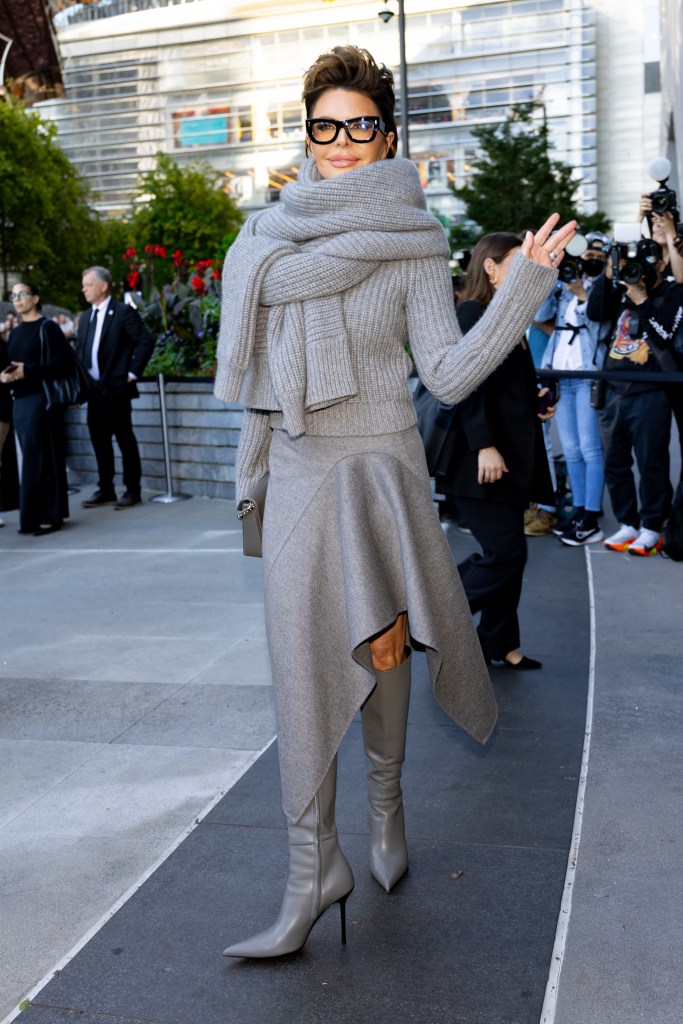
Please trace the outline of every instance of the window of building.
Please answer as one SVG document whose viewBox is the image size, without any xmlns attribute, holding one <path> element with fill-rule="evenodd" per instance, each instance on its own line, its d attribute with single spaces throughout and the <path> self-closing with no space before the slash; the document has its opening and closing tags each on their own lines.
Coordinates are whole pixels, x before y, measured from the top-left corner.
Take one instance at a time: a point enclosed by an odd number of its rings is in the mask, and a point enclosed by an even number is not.
<svg viewBox="0 0 683 1024">
<path fill-rule="evenodd" d="M 209 108 L 202 110 L 173 111 L 172 118 L 173 142 L 175 148 L 186 148 L 196 146 L 208 146 L 225 145 L 229 140 L 229 130 L 228 125 L 229 107 Z"/>
</svg>

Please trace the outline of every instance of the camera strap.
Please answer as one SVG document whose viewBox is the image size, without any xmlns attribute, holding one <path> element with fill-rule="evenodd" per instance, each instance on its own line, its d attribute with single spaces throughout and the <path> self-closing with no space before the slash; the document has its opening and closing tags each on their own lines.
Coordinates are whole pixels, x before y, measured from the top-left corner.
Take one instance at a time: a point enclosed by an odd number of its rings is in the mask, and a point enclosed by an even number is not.
<svg viewBox="0 0 683 1024">
<path fill-rule="evenodd" d="M 581 329 L 586 327 L 588 325 L 582 324 L 574 325 L 564 324 L 560 324 L 555 327 L 556 331 L 571 331 L 571 336 L 568 340 L 567 344 L 571 346 L 574 342 Z"/>
</svg>

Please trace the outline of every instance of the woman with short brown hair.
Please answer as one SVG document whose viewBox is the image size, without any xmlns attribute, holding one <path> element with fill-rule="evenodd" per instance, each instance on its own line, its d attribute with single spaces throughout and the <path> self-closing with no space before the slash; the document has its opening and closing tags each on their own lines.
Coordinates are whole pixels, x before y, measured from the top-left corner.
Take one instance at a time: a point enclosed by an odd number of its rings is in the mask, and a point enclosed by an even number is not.
<svg viewBox="0 0 683 1024">
<path fill-rule="evenodd" d="M 407 381 L 413 365 L 406 351 L 407 337 L 421 378 L 437 396 L 451 403 L 467 395 L 505 357 L 553 284 L 564 246 L 574 233 L 573 222 L 549 236 L 559 217 L 553 215 L 534 238 L 529 232 L 511 269 L 510 279 L 475 330 L 462 339 L 454 314 L 447 242 L 439 222 L 427 210 L 416 167 L 395 156 L 393 75 L 365 50 L 343 45 L 321 56 L 304 76 L 308 158 L 276 206 L 249 217 L 225 262 L 216 390 L 218 398 L 246 406 L 236 468 L 236 499 L 241 503 L 269 471 L 263 538 L 266 626 L 273 674 L 284 810 L 288 820 L 290 864 L 284 900 L 276 923 L 266 931 L 226 949 L 226 956 L 275 957 L 300 949 L 318 917 L 335 902 L 343 909 L 355 882 L 339 845 L 335 823 L 336 757 L 338 746 L 359 708 L 370 769 L 368 777 L 372 873 L 386 891 L 408 870 L 400 781 L 410 689 L 410 647 L 426 649 L 436 701 L 453 719 L 483 743 L 496 724 L 495 700 L 457 572 L 433 507 L 429 479 Z"/>
</svg>

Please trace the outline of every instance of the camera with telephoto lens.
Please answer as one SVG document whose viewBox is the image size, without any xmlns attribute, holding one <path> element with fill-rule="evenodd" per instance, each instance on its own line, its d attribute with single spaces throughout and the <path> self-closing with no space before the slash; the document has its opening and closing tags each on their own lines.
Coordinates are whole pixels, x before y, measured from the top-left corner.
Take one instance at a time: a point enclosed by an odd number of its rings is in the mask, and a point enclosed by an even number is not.
<svg viewBox="0 0 683 1024">
<path fill-rule="evenodd" d="M 637 241 L 622 243 L 618 243 L 618 250 L 619 258 L 627 261 L 619 268 L 619 280 L 623 283 L 629 285 L 638 283 L 643 277 L 648 287 L 653 285 L 656 279 L 656 265 L 662 258 L 662 250 L 660 245 L 652 239 L 642 238 Z"/>
<path fill-rule="evenodd" d="M 661 157 L 652 161 L 648 168 L 648 173 L 659 182 L 659 188 L 648 194 L 651 201 L 651 212 L 647 215 L 651 226 L 651 214 L 660 215 L 671 211 L 678 235 L 683 234 L 683 225 L 680 221 L 680 214 L 678 206 L 676 192 L 667 185 L 668 178 L 671 172 L 671 165 L 668 159 Z"/>
<path fill-rule="evenodd" d="M 660 215 L 670 210 L 674 212 L 675 217 L 678 213 L 676 191 L 663 184 L 660 188 L 648 194 L 652 204 L 652 213 Z"/>
<path fill-rule="evenodd" d="M 604 261 L 594 258 L 587 258 L 579 257 L 575 259 L 565 259 L 561 265 L 558 272 L 559 280 L 565 283 L 571 283 L 583 277 L 596 278 L 600 276 L 603 272 L 605 267 Z"/>
</svg>

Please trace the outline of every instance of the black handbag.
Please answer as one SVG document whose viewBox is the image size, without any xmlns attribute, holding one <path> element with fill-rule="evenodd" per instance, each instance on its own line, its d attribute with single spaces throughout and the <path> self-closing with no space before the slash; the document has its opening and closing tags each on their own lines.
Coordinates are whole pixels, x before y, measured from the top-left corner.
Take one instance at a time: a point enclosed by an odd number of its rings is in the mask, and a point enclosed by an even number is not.
<svg viewBox="0 0 683 1024">
<path fill-rule="evenodd" d="M 597 410 L 601 410 L 604 406 L 606 397 L 607 381 L 603 378 L 596 378 L 591 381 L 590 396 L 590 405 Z"/>
<path fill-rule="evenodd" d="M 447 472 L 447 451 L 446 444 L 452 429 L 457 407 L 444 404 L 430 392 L 421 381 L 417 384 L 413 397 L 413 402 L 417 419 L 417 427 L 424 445 L 429 475 L 434 476 Z"/>
<path fill-rule="evenodd" d="M 48 409 L 54 406 L 65 407 L 86 403 L 91 389 L 90 377 L 78 359 L 73 355 L 71 371 L 67 377 L 44 379 L 42 383 Z M 44 329 L 45 325 L 43 321 L 39 329 L 41 363 L 47 363 L 50 359 L 49 343 Z"/>
<path fill-rule="evenodd" d="M 262 528 L 269 475 L 267 472 L 257 483 L 251 496 L 241 500 L 238 506 L 237 515 L 242 524 L 243 534 L 243 552 L 244 556 L 262 557 Z"/>
</svg>

